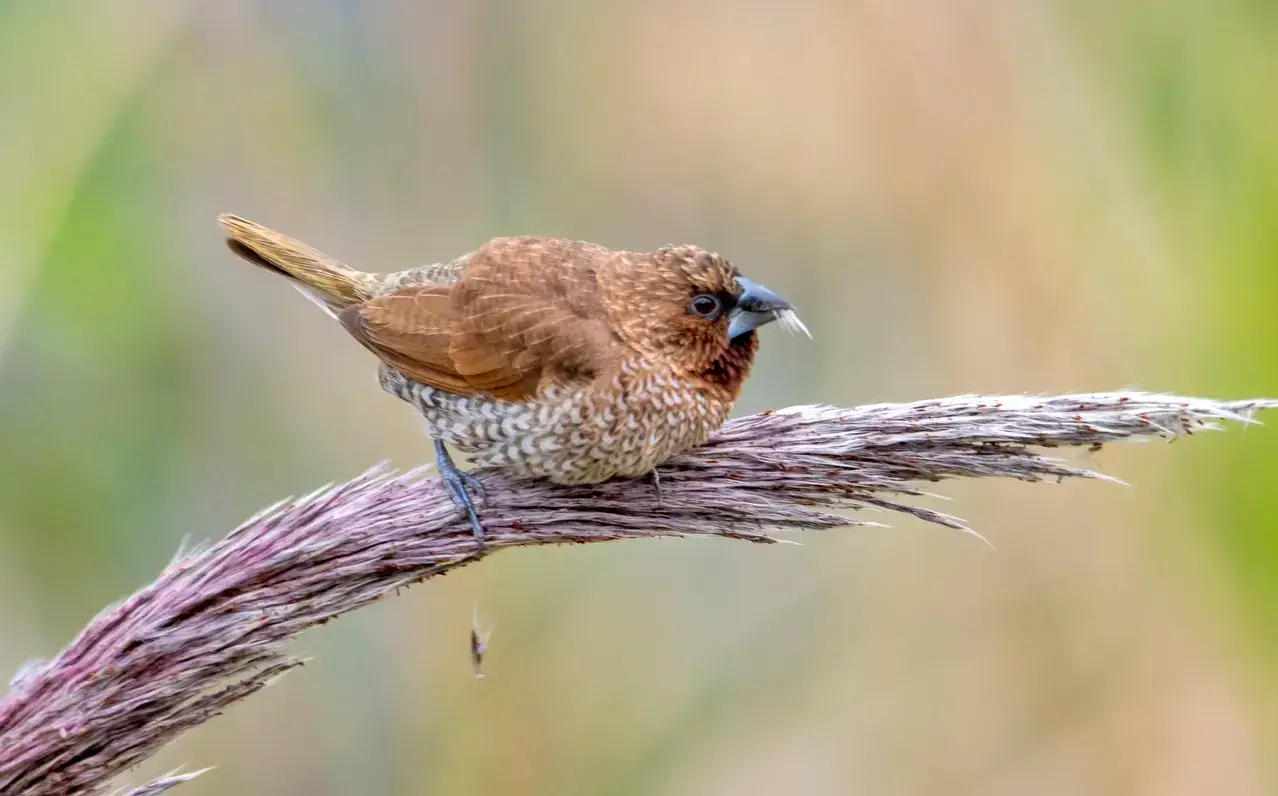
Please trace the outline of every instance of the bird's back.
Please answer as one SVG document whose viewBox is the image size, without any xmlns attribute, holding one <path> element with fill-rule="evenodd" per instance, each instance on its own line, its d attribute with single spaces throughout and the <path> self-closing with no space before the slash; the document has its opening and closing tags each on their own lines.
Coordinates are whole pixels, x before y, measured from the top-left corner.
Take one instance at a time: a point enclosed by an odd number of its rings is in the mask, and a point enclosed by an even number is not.
<svg viewBox="0 0 1278 796">
<path fill-rule="evenodd" d="M 372 290 L 374 298 L 394 292 L 403 288 L 424 285 L 452 285 L 460 280 L 464 269 L 472 254 L 467 254 L 450 261 L 418 266 L 387 274 L 372 274 L 374 285 Z"/>
</svg>

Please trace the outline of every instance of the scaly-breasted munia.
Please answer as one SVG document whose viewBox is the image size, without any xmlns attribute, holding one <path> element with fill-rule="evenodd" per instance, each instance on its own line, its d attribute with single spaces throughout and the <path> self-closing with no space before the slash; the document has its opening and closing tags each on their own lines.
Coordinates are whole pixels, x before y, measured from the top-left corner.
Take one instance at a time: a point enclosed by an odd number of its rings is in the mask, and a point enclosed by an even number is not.
<svg viewBox="0 0 1278 796">
<path fill-rule="evenodd" d="M 590 243 L 546 237 L 497 238 L 452 261 L 386 274 L 361 273 L 288 237 L 234 215 L 220 216 L 231 249 L 245 260 L 288 277 L 379 358 L 381 387 L 417 408 L 436 447 L 438 466 L 454 500 L 467 511 L 480 544 L 484 535 L 467 488 L 477 484 L 455 467 L 443 443 L 465 451 L 475 463 L 566 484 L 596 483 L 616 476 L 643 477 L 672 455 L 701 444 L 726 421 L 748 375 L 758 347 L 755 329 L 774 320 L 807 333 L 790 303 L 744 277 L 722 256 L 690 245 L 668 246 L 649 253 L 616 251 Z"/>
</svg>

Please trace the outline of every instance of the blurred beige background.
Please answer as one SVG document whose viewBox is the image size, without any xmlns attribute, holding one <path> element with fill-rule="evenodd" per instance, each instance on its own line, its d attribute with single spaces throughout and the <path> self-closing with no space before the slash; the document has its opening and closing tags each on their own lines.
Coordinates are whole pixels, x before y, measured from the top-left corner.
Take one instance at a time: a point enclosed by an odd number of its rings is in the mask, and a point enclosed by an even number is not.
<svg viewBox="0 0 1278 796">
<path fill-rule="evenodd" d="M 409 413 L 379 391 L 371 358 L 288 286 L 234 259 L 223 247 L 214 216 L 232 210 L 372 271 L 449 258 L 497 234 L 550 233 L 636 250 L 685 241 L 716 249 L 801 306 L 814 343 L 769 330 L 739 413 L 796 403 L 906 400 L 948 393 L 1095 390 L 1130 386 L 1227 398 L 1278 394 L 1278 88 L 1278 6 L 1247 0 L 1106 3 L 956 0 L 761 2 L 243 2 L 51 0 L 0 5 L 0 671 L 55 653 L 97 609 L 149 580 L 184 538 L 214 538 L 274 499 L 351 475 L 384 458 L 408 466 L 431 456 Z M 1092 461 L 1134 485 L 951 484 L 954 506 L 998 547 L 903 519 L 893 528 L 838 531 L 778 549 L 695 539 L 510 552 L 307 635 L 300 646 L 315 662 L 170 748 L 136 775 L 216 764 L 182 794 L 1151 794 L 1278 793 L 1278 552 L 1275 435 L 1264 427 L 1165 444 L 1108 448 Z M 496 629 L 484 680 L 470 679 L 467 640 L 474 600 Z"/>
</svg>

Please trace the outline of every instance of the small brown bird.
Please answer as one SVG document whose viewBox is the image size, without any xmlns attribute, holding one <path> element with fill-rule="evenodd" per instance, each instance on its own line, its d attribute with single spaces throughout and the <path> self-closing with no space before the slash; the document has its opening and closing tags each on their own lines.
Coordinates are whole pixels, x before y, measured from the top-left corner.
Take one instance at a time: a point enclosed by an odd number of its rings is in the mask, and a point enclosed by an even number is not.
<svg viewBox="0 0 1278 796">
<path fill-rule="evenodd" d="M 456 503 L 466 510 L 481 546 L 484 532 L 468 490 L 479 484 L 456 468 L 444 444 L 455 446 L 477 463 L 566 484 L 596 483 L 616 476 L 643 477 L 672 455 L 701 444 L 724 423 L 750 371 L 759 344 L 754 330 L 772 321 L 807 334 L 790 303 L 744 277 L 723 257 L 690 245 L 668 246 L 649 253 L 615 251 L 590 243 L 545 237 L 498 238 L 452 261 L 386 274 L 361 273 L 284 235 L 230 214 L 219 217 L 232 251 L 245 260 L 285 276 L 379 358 L 382 389 L 415 406 L 435 447 L 440 471 Z"/>
</svg>

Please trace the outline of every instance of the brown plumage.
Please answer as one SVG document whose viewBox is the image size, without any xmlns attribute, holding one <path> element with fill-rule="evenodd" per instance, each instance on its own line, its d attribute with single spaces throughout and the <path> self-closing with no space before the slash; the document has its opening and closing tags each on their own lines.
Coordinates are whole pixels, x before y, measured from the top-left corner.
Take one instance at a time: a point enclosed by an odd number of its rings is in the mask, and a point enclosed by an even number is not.
<svg viewBox="0 0 1278 796">
<path fill-rule="evenodd" d="M 754 328 L 775 319 L 802 330 L 790 304 L 741 276 L 728 260 L 693 246 L 669 246 L 650 253 L 615 251 L 590 243 L 543 237 L 498 238 L 450 262 L 381 275 L 358 272 L 298 242 L 246 220 L 225 214 L 220 219 L 232 250 L 248 261 L 289 277 L 380 359 L 382 388 L 417 407 L 429 436 L 465 451 L 477 464 L 496 466 L 561 483 L 593 483 L 615 476 L 645 476 L 667 457 L 701 443 L 725 421 L 748 376 L 759 344 Z"/>
</svg>

